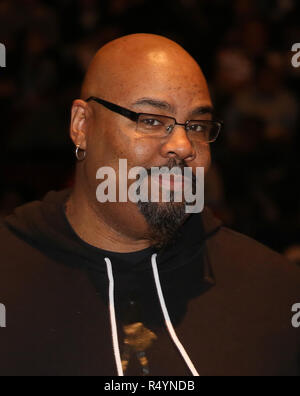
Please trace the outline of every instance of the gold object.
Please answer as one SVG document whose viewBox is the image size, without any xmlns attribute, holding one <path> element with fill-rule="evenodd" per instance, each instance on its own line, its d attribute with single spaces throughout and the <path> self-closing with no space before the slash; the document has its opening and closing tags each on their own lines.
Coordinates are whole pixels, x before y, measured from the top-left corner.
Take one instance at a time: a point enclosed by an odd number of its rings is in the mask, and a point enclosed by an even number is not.
<svg viewBox="0 0 300 396">
<path fill-rule="evenodd" d="M 157 338 L 155 334 L 144 326 L 142 322 L 137 322 L 130 325 L 123 325 L 124 332 L 126 336 L 124 340 L 124 351 L 122 355 L 122 363 L 123 371 L 125 372 L 128 366 L 129 360 L 133 352 L 136 355 L 142 367 L 143 375 L 149 374 L 148 361 L 145 351 L 146 349 L 150 348 L 153 343 Z"/>
</svg>

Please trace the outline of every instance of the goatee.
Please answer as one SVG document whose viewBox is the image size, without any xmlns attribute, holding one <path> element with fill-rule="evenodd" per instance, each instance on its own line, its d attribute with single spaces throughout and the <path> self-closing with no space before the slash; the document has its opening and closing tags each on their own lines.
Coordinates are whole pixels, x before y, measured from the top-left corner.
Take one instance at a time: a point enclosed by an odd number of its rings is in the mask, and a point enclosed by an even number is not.
<svg viewBox="0 0 300 396">
<path fill-rule="evenodd" d="M 146 202 L 138 201 L 138 208 L 145 218 L 149 226 L 149 235 L 147 235 L 151 243 L 151 245 L 160 250 L 173 243 L 176 241 L 181 227 L 185 221 L 190 216 L 186 212 L 186 203 L 184 199 L 180 202 L 175 202 L 175 195 L 174 191 L 170 191 L 170 202 L 152 202 L 150 201 Z M 174 167 L 181 168 L 183 174 L 184 167 L 185 163 L 183 162 L 178 163 L 174 160 L 170 160 L 167 166 L 170 170 Z M 193 182 L 193 191 L 195 188 L 196 179 L 193 176 L 192 184 Z M 148 170 L 148 174 L 151 175 L 151 170 Z"/>
</svg>

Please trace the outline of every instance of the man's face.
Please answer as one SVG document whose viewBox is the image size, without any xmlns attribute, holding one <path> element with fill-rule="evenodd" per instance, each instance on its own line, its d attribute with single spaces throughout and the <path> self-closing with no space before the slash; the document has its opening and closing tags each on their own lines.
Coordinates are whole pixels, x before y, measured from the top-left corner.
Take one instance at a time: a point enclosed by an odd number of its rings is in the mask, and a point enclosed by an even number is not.
<svg viewBox="0 0 300 396">
<path fill-rule="evenodd" d="M 111 111 L 96 103 L 91 102 L 92 114 L 89 123 L 87 138 L 87 151 L 88 155 L 85 161 L 85 173 L 91 190 L 96 195 L 96 188 L 99 183 L 96 179 L 96 172 L 100 167 L 109 166 L 115 170 L 117 177 L 117 198 L 119 191 L 119 159 L 127 159 L 128 171 L 134 167 L 139 166 L 149 170 L 153 167 L 173 166 L 188 167 L 192 168 L 194 175 L 197 167 L 204 167 L 206 172 L 210 164 L 210 149 L 208 144 L 196 142 L 189 139 L 184 128 L 176 125 L 171 135 L 161 138 L 145 135 L 138 130 L 135 122 Z M 211 114 L 201 114 L 197 111 L 203 107 L 211 107 L 211 102 L 205 80 L 199 68 L 189 59 L 183 59 L 180 64 L 176 60 L 176 56 L 170 56 L 162 50 L 150 53 L 145 59 L 137 60 L 136 64 L 130 66 L 125 59 L 123 68 L 118 65 L 115 83 L 107 85 L 103 82 L 101 88 L 102 94 L 97 96 L 139 113 L 146 113 L 157 114 L 174 117 L 180 124 L 192 119 L 211 119 Z M 123 203 L 102 203 L 101 214 L 121 230 L 133 235 L 138 232 L 147 234 L 154 244 L 162 246 L 174 236 L 176 230 L 186 217 L 184 209 L 184 203 L 167 202 L 136 204 L 131 202 Z M 127 186 L 134 182 L 130 181 Z"/>
</svg>

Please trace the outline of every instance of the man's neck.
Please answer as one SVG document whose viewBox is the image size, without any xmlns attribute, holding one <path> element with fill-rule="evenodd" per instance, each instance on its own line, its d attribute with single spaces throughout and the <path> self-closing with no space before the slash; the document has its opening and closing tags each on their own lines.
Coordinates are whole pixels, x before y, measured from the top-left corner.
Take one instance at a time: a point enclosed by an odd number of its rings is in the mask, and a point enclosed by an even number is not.
<svg viewBox="0 0 300 396">
<path fill-rule="evenodd" d="M 75 233 L 85 242 L 93 246 L 104 250 L 123 253 L 138 251 L 142 250 L 150 246 L 149 240 L 143 239 L 134 239 L 120 233 L 99 214 L 87 200 L 82 191 L 78 192 L 75 187 L 65 206 L 65 212 L 68 220 Z"/>
</svg>

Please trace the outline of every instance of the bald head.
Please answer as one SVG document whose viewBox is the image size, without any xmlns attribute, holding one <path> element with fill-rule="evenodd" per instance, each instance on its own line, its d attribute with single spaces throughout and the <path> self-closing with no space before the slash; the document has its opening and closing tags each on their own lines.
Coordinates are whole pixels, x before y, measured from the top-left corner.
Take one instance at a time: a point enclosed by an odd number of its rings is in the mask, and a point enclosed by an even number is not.
<svg viewBox="0 0 300 396">
<path fill-rule="evenodd" d="M 189 80 L 189 76 L 198 77 L 203 90 L 208 93 L 205 79 L 198 64 L 182 47 L 173 41 L 161 36 L 149 34 L 135 34 L 122 37 L 107 44 L 99 50 L 92 61 L 86 74 L 81 93 L 81 98 L 84 100 L 91 96 L 99 96 L 106 99 L 113 100 L 118 100 L 128 96 L 128 91 L 132 92 L 137 88 L 144 90 L 146 96 L 146 92 L 149 88 L 157 86 L 163 88 L 167 82 L 178 80 L 179 74 L 186 79 L 187 84 Z"/>
</svg>

